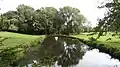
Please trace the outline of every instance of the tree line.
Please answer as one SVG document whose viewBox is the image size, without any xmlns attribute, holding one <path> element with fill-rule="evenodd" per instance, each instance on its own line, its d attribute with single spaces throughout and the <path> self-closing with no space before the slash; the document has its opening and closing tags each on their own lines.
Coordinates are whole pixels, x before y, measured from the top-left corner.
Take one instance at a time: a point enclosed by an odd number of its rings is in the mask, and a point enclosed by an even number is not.
<svg viewBox="0 0 120 67">
<path fill-rule="evenodd" d="M 5 13 L 1 14 L 0 21 L 0 30 L 3 31 L 9 31 L 22 33 L 31 34 L 64 34 L 68 35 L 71 34 L 75 33 L 73 34 L 78 34 L 82 31 L 83 23 L 87 22 L 86 21 L 86 18 L 81 14 L 79 9 L 68 6 L 62 7 L 64 8 L 59 8 L 59 10 L 55 9 L 57 8 L 51 7 L 41 7 L 41 8 L 36 10 L 33 8 L 29 6 L 22 4 L 20 5 L 18 5 L 17 9 L 16 7 L 16 11 L 9 11 Z"/>
</svg>

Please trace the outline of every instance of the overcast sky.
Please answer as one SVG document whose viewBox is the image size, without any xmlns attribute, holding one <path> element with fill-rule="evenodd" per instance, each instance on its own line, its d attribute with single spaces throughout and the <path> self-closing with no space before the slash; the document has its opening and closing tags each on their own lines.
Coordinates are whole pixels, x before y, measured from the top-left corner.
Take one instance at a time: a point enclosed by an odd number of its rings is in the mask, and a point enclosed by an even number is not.
<svg viewBox="0 0 120 67">
<path fill-rule="evenodd" d="M 90 21 L 91 21 L 93 26 L 95 26 L 97 22 L 97 18 L 99 17 L 100 18 L 104 17 L 104 15 L 105 9 L 99 9 L 97 8 L 98 4 L 98 1 L 104 1 L 102 0 L 3 0 L 3 3 L 2 0 L 0 0 L 0 5 L 1 11 L 0 12 L 3 12 L 1 13 L 11 10 L 16 10 L 16 7 L 20 4 L 24 4 L 32 7 L 36 9 L 40 8 L 41 7 L 47 7 L 51 6 L 54 7 L 58 9 L 59 7 L 68 6 L 75 7 L 79 9 L 80 9 L 81 13 Z"/>
</svg>

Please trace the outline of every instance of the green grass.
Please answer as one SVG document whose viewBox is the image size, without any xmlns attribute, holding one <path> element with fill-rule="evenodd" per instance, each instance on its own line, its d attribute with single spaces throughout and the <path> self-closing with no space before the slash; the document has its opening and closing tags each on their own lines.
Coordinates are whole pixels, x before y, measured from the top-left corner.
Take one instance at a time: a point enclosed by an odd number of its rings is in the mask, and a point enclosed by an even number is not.
<svg viewBox="0 0 120 67">
<path fill-rule="evenodd" d="M 37 37 L 39 37 L 39 35 L 32 35 L 22 34 L 10 32 L 0 32 L 0 36 L 5 37 L 15 37 L 24 38 L 28 38 L 33 39 Z"/>
<path fill-rule="evenodd" d="M 108 45 L 114 47 L 120 47 L 120 38 L 117 36 L 112 36 L 112 33 L 110 31 L 107 35 L 103 36 L 100 37 L 97 42 Z M 86 40 L 89 40 L 90 37 L 97 38 L 98 34 L 86 36 L 88 35 L 85 33 L 83 33 L 79 35 L 72 35 L 75 37 Z M 109 38 L 111 38 L 111 40 L 105 41 Z"/>
<path fill-rule="evenodd" d="M 9 47 L 18 45 L 22 44 L 26 44 L 29 43 L 37 38 L 42 37 L 44 36 L 31 35 L 21 34 L 8 32 L 0 32 L 0 37 L 4 38 L 7 37 L 11 37 L 3 41 L 4 46 L 3 44 L 3 46 L 7 47 L 8 46 Z"/>
<path fill-rule="evenodd" d="M 1 61 L 0 66 L 0 67 L 5 65 L 5 66 L 8 65 L 8 67 L 9 67 L 9 64 L 13 64 L 12 63 L 19 60 L 24 57 L 25 51 L 26 53 L 27 48 L 37 45 L 40 41 L 40 40 L 44 38 L 44 35 L 30 35 L 22 34 L 7 32 L 0 32 L 0 40 L 1 42 L 2 40 L 2 44 L 0 41 L 0 54 L 1 52 L 0 57 L 1 58 L 3 59 L 0 59 L 0 63 Z M 7 38 L 4 40 L 2 39 Z"/>
</svg>

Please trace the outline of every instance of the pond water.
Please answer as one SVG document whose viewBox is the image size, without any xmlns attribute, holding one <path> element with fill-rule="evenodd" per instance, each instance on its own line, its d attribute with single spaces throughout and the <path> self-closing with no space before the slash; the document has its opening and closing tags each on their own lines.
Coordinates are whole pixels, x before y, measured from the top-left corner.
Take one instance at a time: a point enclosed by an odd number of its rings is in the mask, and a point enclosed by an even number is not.
<svg viewBox="0 0 120 67">
<path fill-rule="evenodd" d="M 19 62 L 19 65 L 23 65 L 25 67 L 34 67 L 34 65 L 37 65 L 37 67 L 120 67 L 120 63 L 119 60 L 112 58 L 111 57 L 111 56 L 105 53 L 99 52 L 99 50 L 97 49 L 93 49 L 79 41 L 80 40 L 70 38 L 62 37 L 47 36 L 42 43 L 42 44 L 39 45 L 35 47 L 33 47 L 28 50 L 25 58 Z"/>
</svg>

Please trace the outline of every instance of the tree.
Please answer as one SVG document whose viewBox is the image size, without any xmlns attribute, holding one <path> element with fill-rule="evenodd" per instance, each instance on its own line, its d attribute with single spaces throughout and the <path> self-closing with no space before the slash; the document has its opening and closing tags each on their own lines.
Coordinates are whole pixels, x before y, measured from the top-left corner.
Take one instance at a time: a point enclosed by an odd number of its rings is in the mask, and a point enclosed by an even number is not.
<svg viewBox="0 0 120 67">
<path fill-rule="evenodd" d="M 49 34 L 54 32 L 53 24 L 54 24 L 56 17 L 57 13 L 57 9 L 56 9 L 53 7 L 47 7 L 43 8 L 43 7 L 35 12 L 37 12 L 37 15 L 38 21 L 39 22 L 35 23 L 35 27 L 37 27 L 34 29 L 39 30 L 44 30 L 45 34 Z"/>
<path fill-rule="evenodd" d="M 116 32 L 120 31 L 120 22 L 119 24 L 120 18 L 120 4 L 119 0 L 112 0 L 111 2 L 107 2 L 106 4 L 99 7 L 100 8 L 107 8 L 108 12 L 106 13 L 104 18 L 102 19 L 97 20 L 99 21 L 98 28 L 97 26 L 96 30 L 100 31 L 100 33 L 106 31 L 107 32 L 108 31 L 112 31 Z M 103 35 L 102 33 L 101 35 Z"/>
<path fill-rule="evenodd" d="M 60 21 L 58 24 L 62 25 L 60 26 L 63 31 L 61 31 L 65 34 L 68 34 L 69 36 L 69 33 L 73 33 L 77 32 L 80 33 L 78 31 L 80 26 L 82 25 L 82 22 L 83 24 L 86 20 L 84 16 L 80 14 L 80 10 L 76 8 L 68 7 L 70 6 L 66 6 L 62 8 L 61 7 L 58 13 L 61 23 Z"/>
<path fill-rule="evenodd" d="M 17 15 L 17 11 L 9 11 L 3 14 L 3 18 L 4 16 L 3 21 L 4 19 L 3 24 L 8 24 L 7 27 L 6 31 L 7 30 L 18 31 L 18 26 L 19 22 L 17 18 L 18 14 Z M 2 25 L 5 26 L 7 25 Z M 5 18 L 6 18 L 6 19 L 5 20 Z M 4 23 L 4 21 L 5 21 L 5 22 Z M 4 29 L 4 28 L 3 27 L 3 29 Z"/>
<path fill-rule="evenodd" d="M 33 26 L 34 20 L 34 16 L 35 12 L 34 14 L 34 8 L 31 7 L 23 4 L 22 4 L 18 6 L 17 9 L 18 14 L 19 26 L 19 31 L 23 31 L 24 33 L 24 31 L 28 33 L 33 33 Z"/>
</svg>

